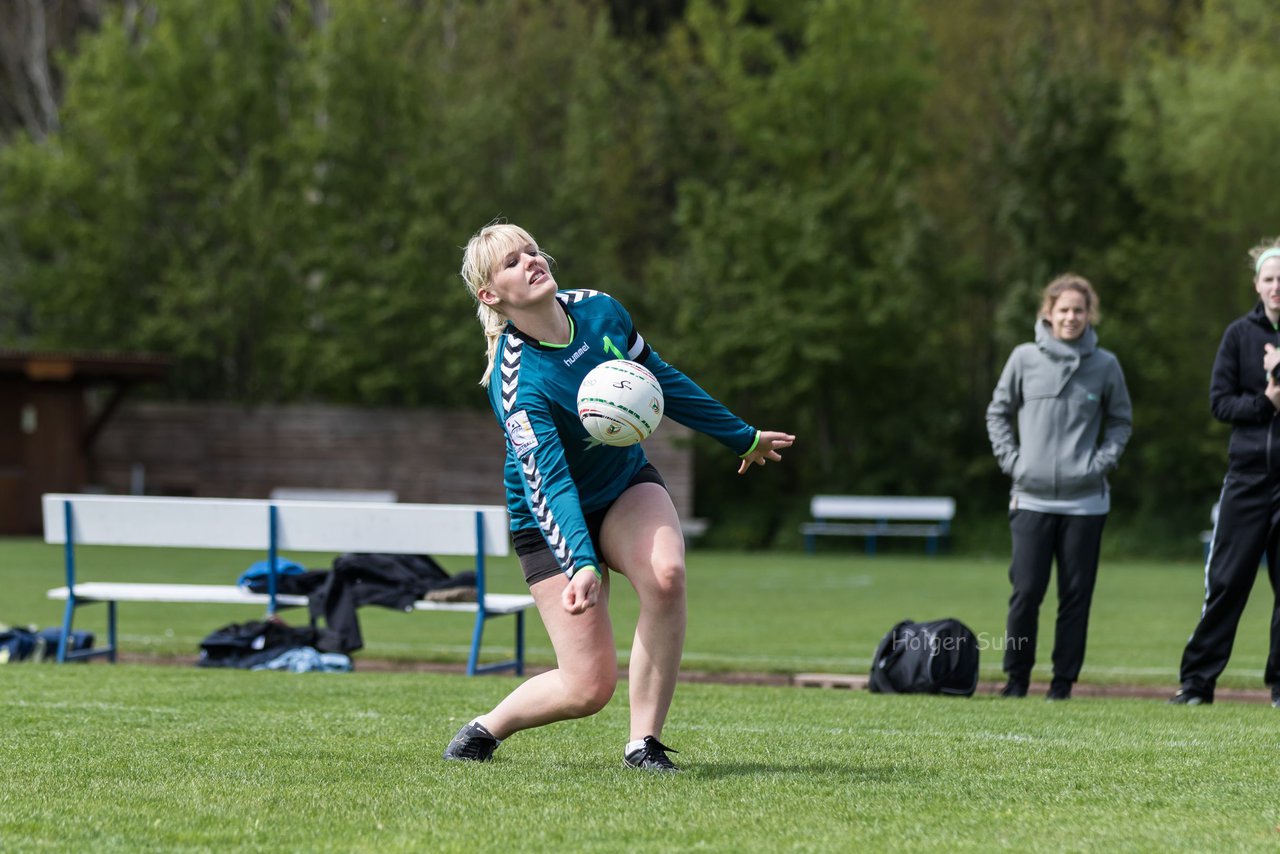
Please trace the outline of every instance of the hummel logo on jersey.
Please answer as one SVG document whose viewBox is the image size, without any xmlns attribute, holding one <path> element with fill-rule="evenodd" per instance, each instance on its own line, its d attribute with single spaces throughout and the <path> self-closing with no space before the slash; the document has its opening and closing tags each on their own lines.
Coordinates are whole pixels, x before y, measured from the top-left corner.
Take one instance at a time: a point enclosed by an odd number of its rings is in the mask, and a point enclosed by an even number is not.
<svg viewBox="0 0 1280 854">
<path fill-rule="evenodd" d="M 563 360 L 566 367 L 571 366 L 583 355 L 589 350 L 589 343 L 585 343 L 568 358 Z"/>
</svg>

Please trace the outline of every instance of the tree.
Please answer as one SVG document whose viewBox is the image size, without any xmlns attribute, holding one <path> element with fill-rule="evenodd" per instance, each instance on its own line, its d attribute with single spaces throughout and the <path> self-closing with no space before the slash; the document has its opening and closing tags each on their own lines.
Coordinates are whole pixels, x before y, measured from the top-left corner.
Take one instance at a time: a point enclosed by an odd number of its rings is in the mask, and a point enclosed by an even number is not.
<svg viewBox="0 0 1280 854">
<path fill-rule="evenodd" d="M 51 4 L 43 0 L 12 0 L 0 5 L 0 141 L 20 132 L 35 140 L 44 140 L 58 129 L 62 82 L 58 67 L 52 58 L 55 53 L 73 46 L 81 32 L 97 29 L 102 11 L 100 0 L 69 0 Z"/>
<path fill-rule="evenodd" d="M 594 5 L 569 0 L 532 10 L 523 2 L 330 4 L 253 0 L 217 5 L 175 0 L 136 16 L 114 14 L 71 64 L 62 131 L 48 141 L 29 140 L 0 155 L 1 268 L 12 274 L 10 343 L 159 350 L 176 356 L 173 393 L 250 401 L 317 398 L 371 404 L 483 404 L 474 384 L 482 369 L 483 341 L 476 327 L 458 321 L 474 311 L 455 271 L 468 234 L 499 215 L 521 222 L 552 244 L 575 284 L 625 291 L 639 287 L 637 259 L 667 240 L 668 179 L 659 153 L 661 109 L 646 111 L 645 77 L 629 74 L 641 50 L 619 45 Z"/>
<path fill-rule="evenodd" d="M 3 157 L 3 214 L 15 237 L 8 254 L 19 275 L 16 286 L 31 311 L 30 343 L 57 346 L 148 349 L 172 353 L 177 358 L 177 390 L 253 399 L 277 390 L 268 371 L 256 375 L 253 365 L 279 362 L 277 331 L 295 312 L 299 281 L 292 266 L 290 216 L 299 178 L 286 148 L 298 76 L 295 42 L 307 22 L 292 16 L 285 6 L 263 2 L 215 6 L 175 1 L 151 22 L 113 16 L 72 62 L 61 132 L 47 143 L 20 141 Z"/>
<path fill-rule="evenodd" d="M 1121 142 L 1127 178 L 1146 212 L 1109 256 L 1108 264 L 1129 281 L 1131 306 L 1125 329 L 1125 345 L 1135 354 L 1133 387 L 1141 393 L 1137 436 L 1144 423 L 1166 427 L 1138 448 L 1145 469 L 1180 487 L 1177 491 L 1148 490 L 1143 493 L 1143 509 L 1153 516 L 1181 510 L 1184 517 L 1200 517 L 1216 492 L 1224 460 L 1226 427 L 1210 419 L 1207 397 L 1210 369 L 1223 328 L 1255 303 L 1247 249 L 1261 238 L 1279 232 L 1277 206 L 1259 179 L 1271 173 L 1271 154 L 1280 142 L 1280 106 L 1259 95 L 1280 84 L 1280 63 L 1272 50 L 1280 28 L 1270 4 L 1256 0 L 1205 3 L 1203 13 L 1190 22 L 1187 40 L 1177 51 L 1153 51 L 1126 87 L 1124 105 L 1126 129 Z"/>
<path fill-rule="evenodd" d="M 909 5 L 868 0 L 805 3 L 794 29 L 754 24 L 745 4 L 691 3 L 681 49 L 695 56 L 709 79 L 697 92 L 708 118 L 690 122 L 693 131 L 706 131 L 709 154 L 677 186 L 681 249 L 654 282 L 674 314 L 676 360 L 747 418 L 776 423 L 805 437 L 807 465 L 792 466 L 783 476 L 794 482 L 911 490 L 924 483 L 935 454 L 915 417 L 920 390 L 938 364 L 923 355 L 935 331 L 921 311 L 930 303 L 920 271 L 919 235 L 911 177 L 918 158 L 918 105 L 926 81 L 921 36 Z M 890 438 L 903 455 L 891 466 L 882 453 Z M 750 505 L 752 488 L 734 484 L 740 503 Z"/>
</svg>

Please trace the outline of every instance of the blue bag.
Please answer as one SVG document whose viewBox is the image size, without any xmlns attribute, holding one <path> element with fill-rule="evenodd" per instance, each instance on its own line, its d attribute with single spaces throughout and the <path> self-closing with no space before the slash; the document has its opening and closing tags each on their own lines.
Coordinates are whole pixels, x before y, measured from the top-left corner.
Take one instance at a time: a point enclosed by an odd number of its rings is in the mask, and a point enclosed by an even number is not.
<svg viewBox="0 0 1280 854">
<path fill-rule="evenodd" d="M 268 593 L 270 566 L 269 560 L 261 560 L 253 564 L 241 574 L 237 581 L 238 586 L 255 593 Z M 305 568 L 295 562 L 283 557 L 278 557 L 276 563 L 276 572 L 277 580 L 283 576 L 301 574 L 305 572 Z"/>
<path fill-rule="evenodd" d="M 36 649 L 34 653 L 34 658 L 39 661 L 51 661 L 56 660 L 58 648 L 62 631 L 61 627 L 49 627 L 38 632 L 36 638 Z M 85 650 L 94 648 L 95 636 L 92 631 L 72 630 L 68 636 L 67 647 L 67 653 Z"/>
</svg>

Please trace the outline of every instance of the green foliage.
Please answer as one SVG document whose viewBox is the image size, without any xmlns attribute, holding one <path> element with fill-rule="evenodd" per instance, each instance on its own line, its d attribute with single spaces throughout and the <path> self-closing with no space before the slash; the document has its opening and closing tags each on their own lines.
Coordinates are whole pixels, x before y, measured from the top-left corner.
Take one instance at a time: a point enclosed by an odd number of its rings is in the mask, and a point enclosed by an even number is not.
<svg viewBox="0 0 1280 854">
<path fill-rule="evenodd" d="M 179 389 L 254 399 L 281 391 L 270 375 L 254 366 L 275 362 L 298 300 L 288 200 L 293 179 L 288 134 L 297 60 L 290 42 L 306 25 L 261 2 L 217 5 L 174 3 L 145 31 L 131 31 L 119 17 L 107 21 L 98 37 L 87 40 L 72 69 L 62 132 L 56 142 L 41 148 L 19 143 L 5 158 L 5 171 L 15 176 L 17 187 L 6 181 L 5 218 L 14 228 L 23 265 L 14 286 L 30 307 L 29 327 L 19 331 L 34 345 L 110 349 L 144 349 L 172 353 L 178 361 Z"/>
<path fill-rule="evenodd" d="M 1275 234 L 1275 206 L 1256 179 L 1269 171 L 1280 108 L 1257 94 L 1280 82 L 1280 66 L 1268 49 L 1278 28 L 1268 4 L 1241 0 L 1207 3 L 1179 52 L 1154 51 L 1126 83 L 1124 106 L 1125 130 L 1119 141 L 1129 183 L 1144 212 L 1108 251 L 1107 265 L 1127 285 L 1125 312 L 1116 346 L 1138 357 L 1125 361 L 1134 394 L 1137 432 L 1144 424 L 1167 428 L 1135 449 L 1142 471 L 1183 485 L 1182 495 L 1168 496 L 1149 489 L 1139 494 L 1141 511 L 1156 516 L 1191 496 L 1203 506 L 1216 494 L 1225 462 L 1226 426 L 1211 421 L 1208 414 L 1209 371 L 1224 327 L 1256 302 L 1247 250 L 1265 235 Z"/>
<path fill-rule="evenodd" d="M 645 104 L 643 82 L 624 74 L 635 54 L 610 41 L 605 21 L 585 4 L 565 2 L 552 14 L 528 15 L 517 1 L 428 7 L 405 3 L 333 4 L 306 9 L 264 0 L 216 5 L 174 0 L 145 21 L 115 17 L 72 63 L 63 134 L 55 146 L 18 145 L 4 154 L 5 202 L 0 217 L 14 229 L 0 251 L 15 276 L 15 298 L 32 315 L 10 342 L 65 347 L 156 350 L 177 357 L 176 394 L 252 401 L 315 398 L 373 404 L 474 403 L 484 347 L 456 271 L 469 232 L 500 214 L 547 235 L 580 285 L 622 284 L 624 263 L 662 239 L 642 232 L 661 220 L 652 203 L 664 190 L 661 149 L 648 150 L 662 116 L 617 111 L 614 96 Z"/>
<path fill-rule="evenodd" d="M 1253 303 L 1244 251 L 1276 230 L 1274 204 L 1257 183 L 1279 141 L 1277 20 L 1267 0 L 1113 0 L 994 4 L 976 0 L 753 0 L 623 3 L 576 0 L 304 2 L 171 0 L 106 6 L 100 32 L 82 33 L 61 65 L 61 131 L 39 142 L 18 138 L 0 150 L 0 346 L 163 351 L 177 360 L 168 396 L 253 402 L 315 400 L 375 405 L 482 406 L 483 342 L 456 271 L 467 236 L 497 216 L 526 225 L 554 255 L 563 286 L 601 288 L 626 301 L 648 341 L 752 423 L 799 434 L 785 465 L 733 479 L 724 449 L 699 440 L 699 514 L 714 517 L 727 544 L 785 544 L 812 491 L 954 493 L 998 518 L 1006 485 L 991 459 L 982 414 L 1009 348 L 1028 337 L 1038 291 L 1053 274 L 1072 268 L 1098 285 L 1105 313 L 1100 338 L 1123 362 L 1136 407 L 1136 436 L 1115 478 L 1117 508 L 1146 529 L 1198 523 L 1222 473 L 1225 428 L 1211 421 L 1204 397 L 1220 330 Z"/>
<path fill-rule="evenodd" d="M 760 27 L 740 6 L 691 3 L 688 36 L 715 85 L 720 128 L 703 169 L 679 182 L 676 216 L 683 247 L 655 281 L 673 307 L 679 362 L 761 427 L 790 430 L 805 438 L 798 472 L 785 474 L 797 484 L 919 488 L 928 480 L 930 432 L 917 423 L 919 387 L 937 367 L 926 354 L 939 332 L 920 312 L 930 297 L 922 269 L 920 204 L 912 189 L 912 171 L 920 158 L 919 102 L 927 82 L 918 26 L 909 5 L 885 2 L 818 2 L 792 31 Z M 902 450 L 917 466 L 882 467 L 881 448 L 889 437 L 920 444 Z"/>
</svg>

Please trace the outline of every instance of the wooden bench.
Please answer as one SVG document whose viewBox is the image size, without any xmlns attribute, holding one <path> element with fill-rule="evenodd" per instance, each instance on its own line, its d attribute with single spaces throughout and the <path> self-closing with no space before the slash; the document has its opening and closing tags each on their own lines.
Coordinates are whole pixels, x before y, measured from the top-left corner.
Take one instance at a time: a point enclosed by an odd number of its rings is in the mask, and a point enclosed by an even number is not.
<svg viewBox="0 0 1280 854">
<path fill-rule="evenodd" d="M 120 602 L 264 604 L 271 616 L 282 606 L 305 606 L 308 597 L 276 593 L 276 572 L 281 550 L 474 556 L 477 602 L 416 601 L 415 611 L 475 612 L 467 675 L 506 669 L 524 673 L 524 611 L 535 604 L 531 595 L 486 592 L 485 558 L 509 554 L 508 514 L 503 506 L 400 504 L 366 502 L 260 500 L 51 494 L 43 496 L 44 541 L 64 545 L 66 586 L 47 591 L 48 598 L 66 601 L 57 662 L 100 655 L 117 660 L 116 604 Z M 270 568 L 267 593 L 254 593 L 233 585 L 77 582 L 76 545 L 95 545 L 266 550 Z M 104 648 L 72 652 L 66 649 L 77 607 L 97 603 L 107 604 L 108 642 Z M 514 658 L 482 666 L 479 662 L 484 626 L 489 619 L 510 615 L 515 617 Z"/>
<path fill-rule="evenodd" d="M 955 513 L 955 500 L 950 497 L 908 497 L 819 495 L 812 498 L 810 510 L 813 520 L 801 526 L 807 552 L 815 552 L 817 536 L 861 536 L 865 538 L 867 554 L 875 554 L 877 537 L 917 537 L 927 539 L 927 553 L 937 554 L 938 546 L 949 534 L 951 521 Z"/>
</svg>

